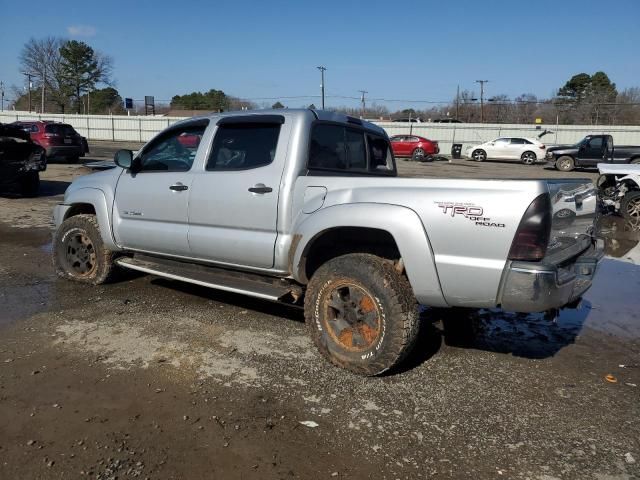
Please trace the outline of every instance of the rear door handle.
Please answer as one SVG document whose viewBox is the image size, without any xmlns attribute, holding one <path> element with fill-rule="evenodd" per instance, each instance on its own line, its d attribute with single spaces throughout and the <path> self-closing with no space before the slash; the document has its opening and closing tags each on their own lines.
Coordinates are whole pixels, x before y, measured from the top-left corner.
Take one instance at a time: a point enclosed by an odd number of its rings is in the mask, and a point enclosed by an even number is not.
<svg viewBox="0 0 640 480">
<path fill-rule="evenodd" d="M 274 190 L 270 187 L 268 187 L 261 183 L 257 184 L 253 187 L 249 188 L 248 191 L 254 193 L 263 194 L 272 192 Z"/>
<path fill-rule="evenodd" d="M 174 191 L 183 191 L 188 190 L 189 187 L 188 186 L 181 183 L 182 182 L 178 182 L 175 184 L 170 186 L 169 188 Z"/>
</svg>

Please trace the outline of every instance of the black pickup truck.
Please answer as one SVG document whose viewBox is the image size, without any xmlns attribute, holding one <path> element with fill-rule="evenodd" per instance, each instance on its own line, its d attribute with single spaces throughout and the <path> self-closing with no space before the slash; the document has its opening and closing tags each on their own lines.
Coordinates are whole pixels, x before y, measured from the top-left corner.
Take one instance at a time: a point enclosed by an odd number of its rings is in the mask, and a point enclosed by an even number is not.
<svg viewBox="0 0 640 480">
<path fill-rule="evenodd" d="M 46 169 L 46 161 L 43 148 L 33 142 L 30 137 L 29 133 L 24 132 L 21 128 L 15 126 L 0 124 L 0 192 L 13 191 L 17 187 L 23 196 L 36 196 L 40 187 L 39 172 Z"/>
<path fill-rule="evenodd" d="M 640 146 L 614 146 L 612 135 L 588 135 L 575 145 L 551 147 L 547 149 L 546 160 L 557 169 L 563 171 L 570 171 L 577 167 L 590 168 L 596 168 L 598 163 L 612 163 L 619 164 L 640 163 Z"/>
</svg>

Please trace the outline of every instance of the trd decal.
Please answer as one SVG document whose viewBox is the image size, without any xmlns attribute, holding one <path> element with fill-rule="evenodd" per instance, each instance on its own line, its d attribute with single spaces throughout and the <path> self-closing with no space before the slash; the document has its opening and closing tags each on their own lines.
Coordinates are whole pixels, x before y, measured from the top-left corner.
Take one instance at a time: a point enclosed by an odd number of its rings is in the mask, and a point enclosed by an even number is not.
<svg viewBox="0 0 640 480">
<path fill-rule="evenodd" d="M 473 222 L 477 226 L 482 226 L 504 228 L 506 224 L 500 223 L 492 222 L 490 217 L 485 216 L 483 207 L 471 203 L 453 202 L 435 202 L 438 207 L 442 210 L 443 214 L 453 217 L 463 217 Z"/>
</svg>

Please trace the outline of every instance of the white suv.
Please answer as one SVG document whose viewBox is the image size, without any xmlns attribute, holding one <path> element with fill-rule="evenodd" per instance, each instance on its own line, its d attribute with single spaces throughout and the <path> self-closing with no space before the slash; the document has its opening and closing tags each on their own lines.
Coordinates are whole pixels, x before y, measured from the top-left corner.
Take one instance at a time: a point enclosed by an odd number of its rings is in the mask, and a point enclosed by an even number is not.
<svg viewBox="0 0 640 480">
<path fill-rule="evenodd" d="M 533 138 L 511 137 L 502 137 L 495 140 L 468 147 L 466 151 L 466 156 L 470 159 L 477 161 L 483 161 L 489 159 L 512 160 L 517 160 L 527 165 L 532 165 L 539 161 L 544 161 L 547 147 L 538 140 Z"/>
</svg>

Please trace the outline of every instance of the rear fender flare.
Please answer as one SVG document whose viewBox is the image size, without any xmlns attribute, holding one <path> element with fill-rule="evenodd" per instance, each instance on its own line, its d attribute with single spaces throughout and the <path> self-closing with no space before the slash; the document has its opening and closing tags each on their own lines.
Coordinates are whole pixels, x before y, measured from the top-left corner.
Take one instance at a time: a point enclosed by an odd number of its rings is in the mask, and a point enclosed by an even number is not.
<svg viewBox="0 0 640 480">
<path fill-rule="evenodd" d="M 321 234 L 335 228 L 348 227 L 376 228 L 388 232 L 394 239 L 405 265 L 405 271 L 417 299 L 421 304 L 444 307 L 448 306 L 444 298 L 438 277 L 433 253 L 429 239 L 418 214 L 409 208 L 394 205 L 367 203 L 337 205 L 324 208 L 302 219 L 294 229 L 298 241 L 293 244 L 294 251 L 290 257 L 293 277 L 304 285 L 308 282 L 305 271 L 307 254 L 313 243 Z"/>
</svg>

